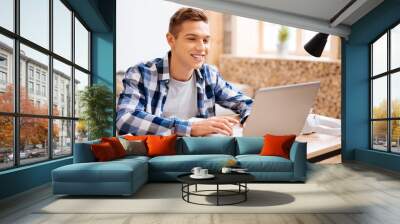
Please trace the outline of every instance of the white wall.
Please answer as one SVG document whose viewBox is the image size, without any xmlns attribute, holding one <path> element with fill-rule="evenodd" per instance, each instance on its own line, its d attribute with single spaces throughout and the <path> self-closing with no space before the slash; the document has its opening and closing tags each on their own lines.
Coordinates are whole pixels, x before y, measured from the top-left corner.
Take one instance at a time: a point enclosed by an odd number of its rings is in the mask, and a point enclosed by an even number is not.
<svg viewBox="0 0 400 224">
<path fill-rule="evenodd" d="M 178 9 L 184 6 L 182 5 L 162 0 L 148 0 L 144 1 L 138 0 L 118 0 L 117 3 L 117 58 L 117 71 L 121 70 L 126 71 L 127 68 L 136 64 L 141 61 L 150 60 L 159 57 L 164 57 L 169 48 L 165 36 L 168 30 L 169 19 L 177 9 Z"/>
</svg>

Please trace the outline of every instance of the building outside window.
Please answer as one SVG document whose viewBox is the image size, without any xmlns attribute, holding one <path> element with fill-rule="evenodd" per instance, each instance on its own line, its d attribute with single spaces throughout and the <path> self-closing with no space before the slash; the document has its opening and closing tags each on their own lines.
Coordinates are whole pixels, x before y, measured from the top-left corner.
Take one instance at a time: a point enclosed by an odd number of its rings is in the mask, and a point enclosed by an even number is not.
<svg viewBox="0 0 400 224">
<path fill-rule="evenodd" d="M 32 81 L 29 81 L 28 84 L 28 93 L 30 94 L 34 94 L 34 85 Z"/>
<path fill-rule="evenodd" d="M 79 114 L 74 113 L 71 107 L 64 107 L 79 101 L 78 91 L 70 88 L 61 89 L 57 82 L 62 79 L 65 85 L 72 86 L 82 82 L 77 79 L 73 80 L 73 74 L 78 72 L 89 80 L 90 74 L 90 33 L 86 26 L 62 0 L 38 0 L 32 1 L 20 0 L 19 5 L 19 13 L 14 13 L 13 1 L 7 1 L 11 6 L 0 9 L 10 11 L 16 21 L 20 21 L 16 30 L 4 26 L 1 20 L 0 25 L 9 31 L 0 30 L 0 84 L 4 84 L 14 87 L 0 92 L 0 122 L 2 126 L 0 137 L 0 170 L 8 169 L 61 157 L 66 156 L 72 156 L 73 144 L 77 139 L 83 140 L 87 139 L 85 126 L 76 128 L 79 118 Z M 19 73 L 17 77 L 20 84 L 19 88 L 15 88 L 13 71 L 15 66 L 19 66 Z M 57 106 L 57 99 L 63 93 L 63 108 Z M 49 77 L 53 77 L 53 89 L 49 90 L 50 84 Z M 20 60 L 16 62 L 12 60 L 15 52 Z M 19 98 L 13 99 L 16 90 L 20 91 Z M 17 125 L 18 135 L 13 135 L 14 125 Z M 21 109 L 19 113 L 14 111 L 14 105 Z M 55 59 L 54 55 L 63 58 L 62 62 Z M 14 51 L 16 44 L 19 44 L 19 52 Z M 49 111 L 51 96 L 54 103 Z M 31 132 L 40 133 L 32 138 Z M 75 63 L 71 58 L 75 55 Z M 51 41 L 54 46 L 49 46 Z M 76 43 L 74 49 L 72 43 Z M 85 83 L 86 87 L 91 83 Z M 48 73 L 53 70 L 53 74 Z M 44 13 L 37 14 L 39 11 Z"/>
<path fill-rule="evenodd" d="M 28 75 L 30 80 L 33 80 L 34 78 L 34 74 L 33 67 L 31 66 L 29 66 Z"/>
<path fill-rule="evenodd" d="M 371 72 L 370 77 L 371 87 L 370 91 L 371 99 L 371 113 L 370 117 L 371 135 L 371 149 L 393 153 L 400 153 L 400 68 L 400 25 L 398 24 L 385 32 L 370 44 L 370 52 Z"/>
<path fill-rule="evenodd" d="M 7 65 L 8 61 L 7 60 L 7 56 L 3 54 L 0 54 L 0 91 L 5 91 L 7 84 Z"/>
</svg>

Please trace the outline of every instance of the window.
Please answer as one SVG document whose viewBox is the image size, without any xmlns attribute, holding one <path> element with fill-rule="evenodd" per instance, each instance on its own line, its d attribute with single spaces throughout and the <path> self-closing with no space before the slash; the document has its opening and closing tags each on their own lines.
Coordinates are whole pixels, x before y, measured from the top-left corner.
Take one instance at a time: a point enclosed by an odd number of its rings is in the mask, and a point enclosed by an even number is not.
<svg viewBox="0 0 400 224">
<path fill-rule="evenodd" d="M 5 92 L 6 90 L 6 86 L 8 81 L 7 80 L 7 71 L 8 67 L 7 65 L 8 61 L 7 60 L 7 56 L 4 54 L 0 53 L 0 91 Z"/>
<path fill-rule="evenodd" d="M 40 81 L 40 70 L 36 69 L 36 76 L 35 76 L 37 81 Z"/>
<path fill-rule="evenodd" d="M 38 95 L 39 97 L 40 93 L 40 84 L 36 84 L 36 95 Z"/>
<path fill-rule="evenodd" d="M 74 113 L 74 106 L 79 97 L 74 95 L 80 91 L 74 87 L 88 86 L 91 74 L 90 67 L 90 32 L 82 21 L 77 18 L 67 1 L 57 0 L 0 0 L 0 26 L 5 29 L 0 29 L 0 83 L 7 82 L 7 88 L 0 91 L 0 170 L 10 169 L 29 164 L 41 162 L 65 156 L 72 155 L 76 132 L 80 131 L 79 136 L 86 140 L 85 127 L 75 127 L 79 122 L 79 113 Z M 14 2 L 19 3 L 18 12 L 14 14 Z M 14 76 L 19 80 L 19 86 L 15 89 Z M 18 133 L 13 133 L 14 125 L 19 129 Z M 14 107 L 19 108 L 18 112 L 14 111 Z M 14 71 L 17 65 L 18 74 Z M 13 59 L 19 57 L 19 62 Z M 20 22 L 14 25 L 14 21 Z M 18 94 L 14 93 L 17 88 Z"/>
<path fill-rule="evenodd" d="M 49 48 L 49 13 L 44 13 L 49 11 L 49 0 L 34 0 L 36 1 L 28 0 L 20 0 L 20 32 L 22 36 L 43 47 L 47 49 Z"/>
<path fill-rule="evenodd" d="M 279 41 L 278 35 L 281 28 L 282 29 L 286 29 L 283 26 L 276 24 L 265 22 L 263 24 L 263 51 L 268 52 L 276 52 L 279 47 L 278 45 Z M 287 50 L 290 52 L 295 52 L 296 50 L 296 37 L 297 39 L 296 29 L 291 27 L 286 27 L 288 31 Z"/>
<path fill-rule="evenodd" d="M 75 58 L 76 64 L 77 64 L 86 69 L 90 68 L 89 67 L 89 33 L 79 20 L 75 18 L 75 53 Z"/>
<path fill-rule="evenodd" d="M 13 66 L 11 65 L 14 54 L 13 55 L 14 48 L 14 44 L 12 39 L 5 36 L 0 33 L 0 72 L 2 77 L 0 82 L 3 82 L 0 85 L 0 112 L 9 112 L 9 113 L 14 111 L 14 80 L 13 75 L 14 77 Z M 0 19 L 1 21 L 2 16 L 1 14 Z M 0 3 L 1 7 L 3 3 Z M 0 142 L 0 148 L 2 147 Z M 3 9 L 0 10 L 3 11 Z M 0 163 L 1 165 L 1 160 Z"/>
<path fill-rule="evenodd" d="M 289 55 L 306 56 L 310 55 L 305 51 L 303 46 L 312 38 L 318 33 L 316 32 L 290 27 L 286 27 L 287 31 L 288 37 L 286 44 L 280 45 L 279 42 L 279 34 L 280 30 L 285 29 L 282 25 L 265 22 L 261 22 L 261 27 L 260 31 L 261 35 L 260 49 L 261 53 L 273 54 L 278 53 L 288 53 Z M 328 39 L 323 52 L 322 56 L 331 58 L 335 59 L 339 57 L 337 47 L 338 49 L 338 42 L 337 38 L 332 38 L 332 35 L 329 35 Z"/>
<path fill-rule="evenodd" d="M 400 39 L 400 25 L 398 25 L 388 30 L 370 45 L 371 59 L 371 72 L 370 76 L 371 88 L 371 113 L 370 117 L 371 121 L 371 149 L 395 153 L 400 153 L 400 67 L 400 63 L 399 59 L 400 55 L 400 47 L 399 43 Z"/>
<path fill-rule="evenodd" d="M 46 86 L 42 85 L 42 96 L 46 97 Z"/>
<path fill-rule="evenodd" d="M 71 55 L 72 41 L 71 43 L 72 35 L 72 25 L 71 21 L 72 17 L 72 12 L 59 0 L 53 0 L 53 18 L 54 28 L 53 32 L 54 38 L 54 52 L 71 61 Z"/>
<path fill-rule="evenodd" d="M 29 81 L 28 84 L 28 92 L 29 94 L 33 94 L 34 92 L 34 85 L 32 81 Z"/>
<path fill-rule="evenodd" d="M 31 80 L 35 79 L 34 78 L 34 76 L 33 67 L 31 66 L 29 66 L 29 71 L 28 72 L 30 81 Z"/>
<path fill-rule="evenodd" d="M 54 104 L 58 104 L 59 103 L 58 98 L 60 92 L 60 99 L 63 103 L 64 99 L 65 101 L 64 96 L 67 96 L 68 105 L 69 105 L 66 110 L 66 114 L 62 113 L 63 116 L 68 116 L 68 117 L 72 116 L 72 109 L 70 105 L 72 105 L 72 96 L 71 98 L 72 93 L 71 89 L 65 89 L 64 85 L 69 82 L 69 85 L 72 85 L 72 71 L 71 66 L 69 66 L 55 59 L 53 61 L 54 66 L 53 75 L 54 79 L 53 88 L 55 94 L 53 96 L 53 102 Z M 59 108 L 55 107 L 57 108 L 53 110 L 53 114 L 58 114 L 60 113 Z"/>
<path fill-rule="evenodd" d="M 14 15 L 14 0 L 1 0 L 0 3 L 1 12 L 0 15 L 0 26 L 11 31 L 15 30 L 14 29 L 13 19 Z"/>
</svg>

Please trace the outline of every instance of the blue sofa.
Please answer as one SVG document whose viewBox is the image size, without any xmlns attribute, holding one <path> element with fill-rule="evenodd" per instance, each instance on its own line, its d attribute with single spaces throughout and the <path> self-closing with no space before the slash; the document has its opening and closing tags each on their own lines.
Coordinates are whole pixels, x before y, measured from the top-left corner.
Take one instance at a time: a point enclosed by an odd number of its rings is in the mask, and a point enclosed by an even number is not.
<svg viewBox="0 0 400 224">
<path fill-rule="evenodd" d="M 199 166 L 208 169 L 212 172 L 217 172 L 231 159 L 235 159 L 242 168 L 247 168 L 249 172 L 255 176 L 256 181 L 263 182 L 304 182 L 306 178 L 306 143 L 294 142 L 290 152 L 290 160 L 281 157 L 271 156 L 258 156 L 263 145 L 263 137 L 183 137 L 176 140 L 177 155 L 152 157 L 140 156 L 128 156 L 121 159 L 105 162 L 96 162 L 89 146 L 100 141 L 94 141 L 76 144 L 73 159 L 74 163 L 52 170 L 52 185 L 54 194 L 83 195 L 131 195 L 147 182 L 175 181 L 178 175 L 189 172 L 194 167 Z"/>
</svg>

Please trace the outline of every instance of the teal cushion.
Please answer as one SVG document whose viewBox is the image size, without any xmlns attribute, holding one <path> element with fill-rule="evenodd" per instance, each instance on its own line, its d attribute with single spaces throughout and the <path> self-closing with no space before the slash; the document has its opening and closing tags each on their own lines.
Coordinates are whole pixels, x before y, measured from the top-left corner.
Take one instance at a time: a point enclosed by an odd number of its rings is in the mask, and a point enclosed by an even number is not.
<svg viewBox="0 0 400 224">
<path fill-rule="evenodd" d="M 142 173 L 147 176 L 147 172 L 142 172 L 147 170 L 147 166 L 146 162 L 139 160 L 133 160 L 133 159 L 129 161 L 125 160 L 102 162 L 80 163 L 72 164 L 60 167 L 52 171 L 53 181 L 66 182 L 128 182 L 132 181 L 132 177 L 134 173 Z"/>
<path fill-rule="evenodd" d="M 238 161 L 241 168 L 247 168 L 249 172 L 292 172 L 293 170 L 293 165 L 292 161 L 282 157 L 272 156 L 249 155 L 239 155 L 235 157 Z"/>
<path fill-rule="evenodd" d="M 161 156 L 155 157 L 149 160 L 149 170 L 152 172 L 159 171 L 168 172 L 172 171 L 175 172 L 190 172 L 193 167 L 202 167 L 208 169 L 213 172 L 219 171 L 227 162 L 227 161 L 231 159 L 236 159 L 230 155 L 174 155 L 172 156 Z"/>
<path fill-rule="evenodd" d="M 91 145 L 94 144 L 99 144 L 100 142 L 100 140 L 94 140 L 92 141 L 88 141 L 79 143 L 75 143 L 74 147 L 73 158 L 73 162 L 76 163 L 95 162 L 96 160 L 91 150 Z"/>
<path fill-rule="evenodd" d="M 177 154 L 193 155 L 204 154 L 219 154 L 234 155 L 235 151 L 235 139 L 232 137 L 183 137 L 182 140 L 183 142 L 181 150 Z"/>
<path fill-rule="evenodd" d="M 259 154 L 263 146 L 264 142 L 264 138 L 262 137 L 238 137 L 236 138 L 237 144 L 236 151 L 236 155 L 253 154 Z"/>
</svg>

